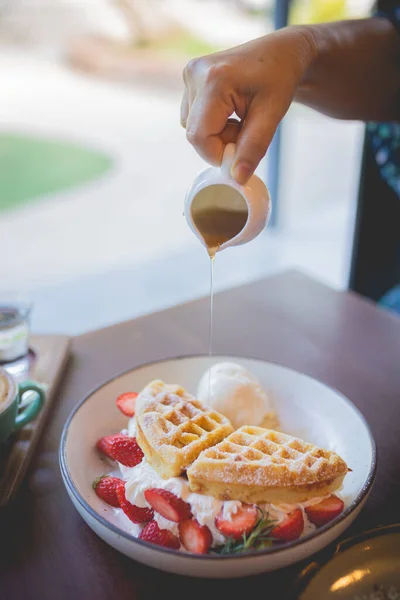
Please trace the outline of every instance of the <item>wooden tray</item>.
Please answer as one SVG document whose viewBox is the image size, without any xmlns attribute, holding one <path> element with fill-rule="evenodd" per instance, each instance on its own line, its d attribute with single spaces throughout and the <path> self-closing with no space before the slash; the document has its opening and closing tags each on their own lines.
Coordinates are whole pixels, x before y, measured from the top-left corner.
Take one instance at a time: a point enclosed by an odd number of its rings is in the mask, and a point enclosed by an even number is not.
<svg viewBox="0 0 400 600">
<path fill-rule="evenodd" d="M 7 444 L 2 450 L 0 457 L 0 508 L 10 501 L 22 481 L 39 439 L 55 395 L 56 389 L 67 364 L 71 337 L 60 335 L 33 335 L 30 344 L 32 359 L 29 365 L 29 370 L 27 378 L 38 382 L 46 388 L 46 398 L 45 403 L 36 419 L 18 432 L 13 434 Z"/>
</svg>

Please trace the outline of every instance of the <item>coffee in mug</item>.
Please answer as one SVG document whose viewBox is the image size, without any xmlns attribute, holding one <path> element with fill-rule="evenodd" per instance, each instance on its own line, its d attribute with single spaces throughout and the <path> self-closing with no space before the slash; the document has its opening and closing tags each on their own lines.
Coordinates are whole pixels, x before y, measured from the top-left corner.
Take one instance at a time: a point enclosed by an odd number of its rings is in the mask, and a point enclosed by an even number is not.
<svg viewBox="0 0 400 600">
<path fill-rule="evenodd" d="M 9 379 L 6 377 L 1 373 L 0 374 L 0 413 L 6 406 L 9 400 L 11 391 L 9 383 Z"/>
<path fill-rule="evenodd" d="M 45 401 L 45 393 L 43 388 L 38 383 L 30 381 L 24 381 L 18 384 L 5 369 L 0 368 L 0 444 L 6 442 L 13 432 L 20 429 L 34 419 L 40 411 Z M 32 392 L 30 401 L 23 404 L 21 402 L 26 392 Z"/>
</svg>

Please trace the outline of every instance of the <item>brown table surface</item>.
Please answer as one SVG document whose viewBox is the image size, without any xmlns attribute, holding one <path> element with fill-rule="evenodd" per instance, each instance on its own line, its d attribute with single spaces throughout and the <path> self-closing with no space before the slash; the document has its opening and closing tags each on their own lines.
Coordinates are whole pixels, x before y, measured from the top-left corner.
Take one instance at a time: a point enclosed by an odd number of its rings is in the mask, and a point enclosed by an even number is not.
<svg viewBox="0 0 400 600">
<path fill-rule="evenodd" d="M 79 516 L 69 499 L 62 483 L 58 462 L 58 447 L 63 426 L 70 411 L 90 390 L 117 373 L 150 361 L 189 354 L 206 353 L 208 341 L 208 299 L 206 298 L 73 338 L 71 360 L 61 386 L 59 396 L 28 474 L 15 500 L 0 512 L 0 600 L 110 600 L 133 600 L 147 598 L 187 598 L 200 593 L 211 600 L 216 597 L 243 598 L 246 594 L 264 591 L 263 597 L 282 598 L 296 575 L 311 560 L 277 572 L 249 578 L 226 580 L 200 580 L 173 575 L 142 566 L 114 550 L 97 537 Z M 309 374 L 341 391 L 357 405 L 370 424 L 378 446 L 378 476 L 368 502 L 345 536 L 373 526 L 400 521 L 400 445 L 399 440 L 400 372 L 400 319 L 379 309 L 354 294 L 334 291 L 295 270 L 217 294 L 215 301 L 215 319 L 214 352 L 272 360 Z"/>
</svg>

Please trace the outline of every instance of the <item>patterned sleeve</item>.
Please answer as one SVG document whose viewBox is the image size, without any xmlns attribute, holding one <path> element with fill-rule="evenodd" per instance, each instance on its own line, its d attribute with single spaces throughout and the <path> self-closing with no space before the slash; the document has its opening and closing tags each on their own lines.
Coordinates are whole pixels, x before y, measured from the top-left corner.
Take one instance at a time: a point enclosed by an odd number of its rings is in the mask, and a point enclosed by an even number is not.
<svg viewBox="0 0 400 600">
<path fill-rule="evenodd" d="M 400 122 L 372 122 L 367 124 L 367 138 L 370 144 L 382 177 L 386 182 L 395 192 L 400 197 Z M 374 16 L 380 16 L 388 18 L 393 24 L 400 36 L 400 0 L 396 1 L 390 0 L 382 0 L 377 6 Z"/>
</svg>

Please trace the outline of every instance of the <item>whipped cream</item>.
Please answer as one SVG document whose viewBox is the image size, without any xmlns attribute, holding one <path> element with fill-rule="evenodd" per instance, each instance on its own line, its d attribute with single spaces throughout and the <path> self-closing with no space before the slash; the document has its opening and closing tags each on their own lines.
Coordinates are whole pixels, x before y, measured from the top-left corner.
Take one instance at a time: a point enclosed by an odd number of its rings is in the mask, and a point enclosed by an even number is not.
<svg viewBox="0 0 400 600">
<path fill-rule="evenodd" d="M 140 464 L 130 468 L 120 465 L 121 475 L 126 482 L 125 490 L 127 500 L 139 507 L 148 507 L 143 493 L 150 488 L 161 488 L 169 491 L 189 504 L 194 518 L 202 525 L 206 525 L 211 531 L 213 538 L 213 546 L 220 545 L 225 542 L 225 538 L 218 530 L 215 525 L 215 519 L 222 509 L 224 518 L 230 519 L 232 514 L 236 512 L 241 505 L 241 501 L 221 501 L 210 496 L 191 492 L 187 480 L 183 477 L 175 477 L 168 479 L 162 479 L 144 458 Z M 178 537 L 178 524 L 169 520 L 154 512 L 154 517 L 160 528 L 169 530 Z"/>
<path fill-rule="evenodd" d="M 121 433 L 126 433 L 131 437 L 136 437 L 137 432 L 136 421 L 135 417 L 131 417 L 133 418 L 130 418 L 128 423 L 128 427 L 127 431 L 123 429 Z"/>
</svg>

